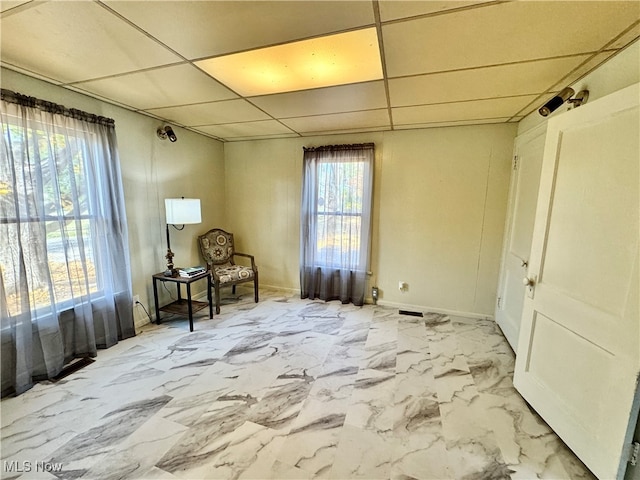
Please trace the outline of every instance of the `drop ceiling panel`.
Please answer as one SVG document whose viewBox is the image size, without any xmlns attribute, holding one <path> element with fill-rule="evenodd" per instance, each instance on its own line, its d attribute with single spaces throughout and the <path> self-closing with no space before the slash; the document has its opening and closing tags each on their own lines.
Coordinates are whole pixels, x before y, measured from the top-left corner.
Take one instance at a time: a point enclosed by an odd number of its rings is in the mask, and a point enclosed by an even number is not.
<svg viewBox="0 0 640 480">
<path fill-rule="evenodd" d="M 105 2 L 108 6 L 140 26 L 146 31 L 189 59 L 201 58 L 286 42 L 374 24 L 373 8 L 371 2 L 355 1 L 337 1 L 333 2 L 315 1 L 292 2 L 238 1 L 168 1 L 160 2 L 138 1 L 110 1 Z"/>
<path fill-rule="evenodd" d="M 379 109 L 386 107 L 386 95 L 383 81 L 376 81 L 361 84 L 341 86 L 272 95 L 252 97 L 250 101 L 271 115 L 277 118 L 295 117 L 354 111 Z"/>
<path fill-rule="evenodd" d="M 233 123 L 249 121 L 264 120 L 270 119 L 267 115 L 243 99 L 232 100 L 174 107 L 154 109 L 148 109 L 150 113 L 172 120 L 186 126 L 196 126 L 218 124 Z"/>
<path fill-rule="evenodd" d="M 616 37 L 611 32 L 621 32 L 638 19 L 640 2 L 580 2 L 578 9 L 575 2 L 509 2 L 399 23 L 383 25 L 382 30 L 386 56 L 387 73 L 391 77 L 452 70 L 487 65 L 492 65 L 598 51 L 604 44 Z"/>
<path fill-rule="evenodd" d="M 79 81 L 172 63 L 181 60 L 151 39 L 128 24 L 123 22 L 95 2 L 48 2 L 2 17 L 2 60 L 63 82 Z"/>
<path fill-rule="evenodd" d="M 403 125 L 453 121 L 496 119 L 506 117 L 510 118 L 536 98 L 535 94 L 516 97 L 496 99 L 429 105 L 393 108 L 392 113 L 394 125 Z"/>
<path fill-rule="evenodd" d="M 29 3 L 30 0 L 15 1 L 7 0 L 2 0 L 0 3 L 0 12 L 4 12 L 16 7 L 24 4 Z"/>
<path fill-rule="evenodd" d="M 589 57 L 584 55 L 582 56 L 522 63 L 443 73 L 392 79 L 389 82 L 391 105 L 395 107 L 450 102 L 531 94 L 545 92 L 562 76 L 570 72 Z"/>
<path fill-rule="evenodd" d="M 590 58 L 567 75 L 552 85 L 548 90 L 550 92 L 556 92 L 573 83 L 591 71 L 603 62 L 616 53 L 616 51 L 609 51 L 594 56 Z"/>
<path fill-rule="evenodd" d="M 109 98 L 118 98 L 121 102 L 139 109 L 146 109 L 231 99 L 239 97 L 215 80 L 190 64 L 181 64 L 108 78 L 75 84 L 74 86 L 89 92 Z M 188 84 L 188 88 L 183 87 Z"/>
<path fill-rule="evenodd" d="M 625 32 L 607 48 L 622 48 L 640 37 L 640 22 L 638 22 L 627 31 Z"/>
<path fill-rule="evenodd" d="M 438 1 L 422 1 L 414 0 L 406 1 L 402 0 L 396 1 L 387 1 L 379 1 L 380 17 L 383 22 L 402 18 L 444 12 L 449 10 L 467 7 L 484 3 L 488 0 L 482 1 L 458 1 L 454 0 Z"/>
<path fill-rule="evenodd" d="M 279 122 L 274 120 L 267 120 L 265 121 L 251 122 L 217 125 L 203 126 L 195 128 L 196 130 L 222 138 L 228 139 L 232 138 L 261 137 L 284 136 L 282 135 L 293 136 L 297 136 L 294 132 Z"/>
<path fill-rule="evenodd" d="M 300 133 L 319 132 L 334 131 L 338 130 L 351 131 L 358 129 L 372 128 L 377 127 L 389 127 L 389 117 L 386 109 L 375 110 L 360 112 L 343 113 L 328 115 L 282 119 L 283 123 L 295 131 Z"/>
<path fill-rule="evenodd" d="M 505 123 L 511 118 L 507 117 L 503 117 L 501 118 L 497 118 L 474 120 L 467 120 L 443 122 L 438 122 L 419 124 L 398 125 L 394 128 L 397 130 L 405 130 L 423 128 L 430 128 L 454 126 L 473 125 L 486 124 Z"/>
<path fill-rule="evenodd" d="M 356 128 L 348 130 L 342 130 L 338 129 L 334 130 L 326 130 L 305 132 L 300 136 L 304 137 L 308 137 L 324 135 L 331 135 L 354 134 L 360 133 L 383 132 L 389 129 L 386 127 L 366 127 L 362 128 Z"/>
</svg>

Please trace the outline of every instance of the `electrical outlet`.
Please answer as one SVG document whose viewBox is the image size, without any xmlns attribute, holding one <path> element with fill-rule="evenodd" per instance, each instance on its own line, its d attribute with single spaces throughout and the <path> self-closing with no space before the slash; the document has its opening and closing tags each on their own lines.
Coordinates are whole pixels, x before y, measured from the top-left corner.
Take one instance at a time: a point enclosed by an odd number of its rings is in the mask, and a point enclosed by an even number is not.
<svg viewBox="0 0 640 480">
<path fill-rule="evenodd" d="M 133 305 L 134 307 L 140 302 L 140 298 L 139 295 L 134 295 L 133 298 Z"/>
</svg>

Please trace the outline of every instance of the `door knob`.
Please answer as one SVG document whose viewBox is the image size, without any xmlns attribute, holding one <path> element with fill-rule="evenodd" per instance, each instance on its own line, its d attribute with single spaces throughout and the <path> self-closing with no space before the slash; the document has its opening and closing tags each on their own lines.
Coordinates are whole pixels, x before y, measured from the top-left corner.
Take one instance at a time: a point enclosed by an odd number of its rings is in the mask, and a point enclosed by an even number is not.
<svg viewBox="0 0 640 480">
<path fill-rule="evenodd" d="M 535 286 L 537 281 L 537 275 L 533 275 L 523 278 L 523 283 L 525 286 L 526 290 L 526 294 L 529 298 L 533 299 L 534 297 Z"/>
</svg>

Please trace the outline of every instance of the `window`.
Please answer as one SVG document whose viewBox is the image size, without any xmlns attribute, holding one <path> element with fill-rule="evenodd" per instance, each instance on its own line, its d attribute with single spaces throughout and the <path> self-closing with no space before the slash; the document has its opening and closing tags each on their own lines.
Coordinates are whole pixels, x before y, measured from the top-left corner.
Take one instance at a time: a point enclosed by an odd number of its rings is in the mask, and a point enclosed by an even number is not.
<svg viewBox="0 0 640 480">
<path fill-rule="evenodd" d="M 1 89 L 0 109 L 0 334 L 2 338 L 1 363 L 2 395 L 13 392 L 20 393 L 33 385 L 34 378 L 51 378 L 59 374 L 66 362 L 78 357 L 95 356 L 98 348 L 106 348 L 135 334 L 133 315 L 126 219 L 114 121 Z"/>
<path fill-rule="evenodd" d="M 321 161 L 318 165 L 317 227 L 315 265 L 339 268 L 344 265 L 359 265 L 361 249 L 364 182 L 365 162 L 356 160 L 347 162 Z"/>
<path fill-rule="evenodd" d="M 12 258 L 16 252 L 14 242 L 0 242 L 0 263 L 4 271 L 7 307 L 9 315 L 19 315 L 25 307 L 35 311 L 54 303 L 63 306 L 73 298 L 99 291 L 95 265 L 93 236 L 95 219 L 92 210 L 90 191 L 96 191 L 90 180 L 87 159 L 91 157 L 87 140 L 73 132 L 49 134 L 41 125 L 25 128 L 10 124 L 4 133 L 4 139 L 14 158 L 29 158 L 22 165 L 22 174 L 13 176 L 14 184 L 3 178 L 0 182 L 0 210 L 3 214 L 1 219 L 4 238 L 21 239 L 24 263 Z M 30 294 L 28 304 L 20 297 L 19 272 L 14 270 L 24 268 Z M 2 176 L 11 174 L 8 170 Z"/>
<path fill-rule="evenodd" d="M 363 144 L 308 148 L 304 152 L 304 170 L 301 227 L 301 289 L 303 298 L 339 299 L 361 305 L 364 300 L 365 277 L 368 266 L 369 255 L 371 206 L 374 148 L 373 144 Z"/>
</svg>

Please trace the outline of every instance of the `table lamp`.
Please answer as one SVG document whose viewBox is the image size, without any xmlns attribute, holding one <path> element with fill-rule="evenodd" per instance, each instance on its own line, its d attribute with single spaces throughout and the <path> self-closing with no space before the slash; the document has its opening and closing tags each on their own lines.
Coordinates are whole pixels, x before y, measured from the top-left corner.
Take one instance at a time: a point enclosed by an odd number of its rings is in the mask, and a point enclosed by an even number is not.
<svg viewBox="0 0 640 480">
<path fill-rule="evenodd" d="M 167 268 L 163 275 L 168 276 L 174 276 L 176 272 L 173 261 L 174 255 L 170 247 L 170 240 L 169 225 L 173 226 L 177 230 L 183 230 L 186 224 L 196 224 L 201 223 L 201 210 L 200 199 L 183 198 L 171 198 L 165 199 L 166 221 L 167 254 L 164 256 L 167 260 Z M 180 229 L 177 225 L 181 225 Z"/>
</svg>

